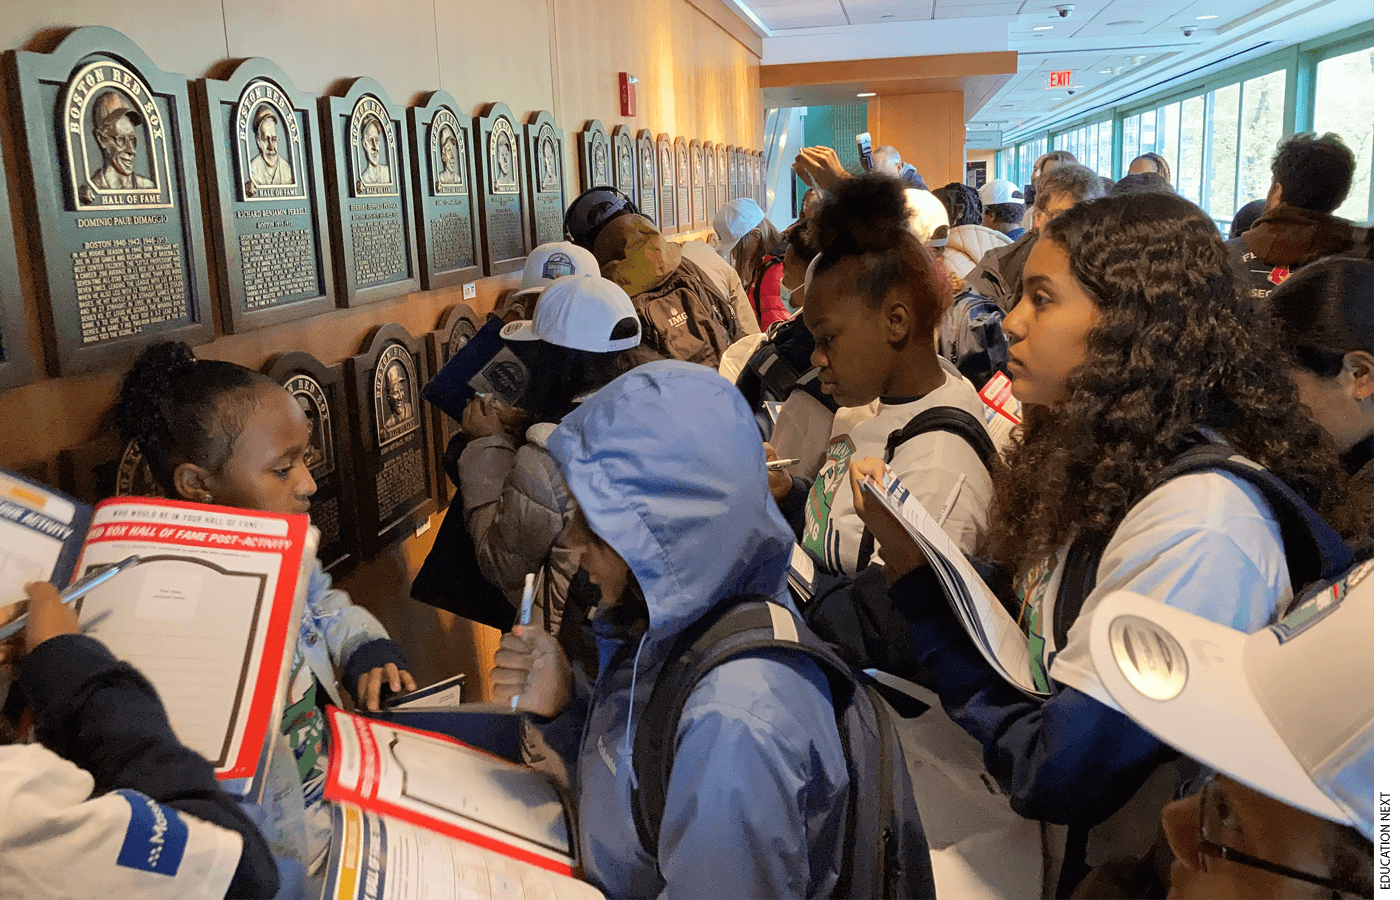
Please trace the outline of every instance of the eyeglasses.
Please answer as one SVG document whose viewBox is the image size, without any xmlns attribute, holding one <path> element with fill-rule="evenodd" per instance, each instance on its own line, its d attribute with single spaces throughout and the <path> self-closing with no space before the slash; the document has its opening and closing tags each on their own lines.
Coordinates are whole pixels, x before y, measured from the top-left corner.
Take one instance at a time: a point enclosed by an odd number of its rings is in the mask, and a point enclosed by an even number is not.
<svg viewBox="0 0 1400 900">
<path fill-rule="evenodd" d="M 1227 860 L 1235 864 L 1264 871 L 1287 878 L 1301 881 L 1339 892 L 1363 896 L 1371 886 L 1342 881 L 1301 871 L 1248 854 L 1228 846 L 1211 837 L 1211 833 L 1221 835 L 1225 827 L 1221 816 L 1217 814 L 1223 804 L 1218 795 L 1216 784 L 1216 775 L 1212 774 L 1202 787 L 1198 806 L 1199 812 L 1198 863 L 1202 872 L 1207 869 L 1209 859 Z"/>
<path fill-rule="evenodd" d="M 137 137 L 133 134 L 123 134 L 108 130 L 104 136 L 121 150 L 134 150 L 137 145 Z"/>
</svg>

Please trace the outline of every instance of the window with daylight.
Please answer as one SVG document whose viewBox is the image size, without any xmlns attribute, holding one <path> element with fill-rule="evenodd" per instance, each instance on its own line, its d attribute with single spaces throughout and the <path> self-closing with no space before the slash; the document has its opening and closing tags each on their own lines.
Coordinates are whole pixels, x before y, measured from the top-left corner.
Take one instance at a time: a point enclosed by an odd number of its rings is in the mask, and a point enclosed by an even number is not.
<svg viewBox="0 0 1400 900">
<path fill-rule="evenodd" d="M 1336 132 L 1356 157 L 1356 168 L 1351 193 L 1335 214 L 1357 221 L 1368 221 L 1372 218 L 1373 200 L 1372 174 L 1374 162 L 1374 47 L 1367 48 L 1324 59 L 1317 64 L 1313 112 L 1313 130 L 1318 133 Z"/>
</svg>

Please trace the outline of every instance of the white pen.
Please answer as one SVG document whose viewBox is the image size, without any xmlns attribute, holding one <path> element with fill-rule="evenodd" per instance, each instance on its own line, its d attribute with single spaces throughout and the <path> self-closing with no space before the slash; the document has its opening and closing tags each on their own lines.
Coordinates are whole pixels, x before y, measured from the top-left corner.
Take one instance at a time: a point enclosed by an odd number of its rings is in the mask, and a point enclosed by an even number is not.
<svg viewBox="0 0 1400 900">
<path fill-rule="evenodd" d="M 801 462 L 800 458 L 787 458 L 768 461 L 766 465 L 768 470 L 774 470 L 783 469 L 797 464 Z"/>
<path fill-rule="evenodd" d="M 519 624 L 527 627 L 530 623 L 532 609 L 535 580 L 535 574 L 526 574 L 522 597 Z M 510 704 L 513 711 L 517 709 L 520 695 L 513 696 Z"/>
</svg>

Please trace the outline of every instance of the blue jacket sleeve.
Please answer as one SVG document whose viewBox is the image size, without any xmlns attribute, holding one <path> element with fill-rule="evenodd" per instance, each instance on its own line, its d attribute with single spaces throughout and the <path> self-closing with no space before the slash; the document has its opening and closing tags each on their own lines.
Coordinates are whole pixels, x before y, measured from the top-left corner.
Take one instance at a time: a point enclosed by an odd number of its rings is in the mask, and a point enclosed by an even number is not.
<svg viewBox="0 0 1400 900">
<path fill-rule="evenodd" d="M 126 787 L 195 817 L 237 832 L 243 839 L 242 855 L 226 896 L 270 899 L 278 892 L 278 872 L 267 843 L 233 797 L 217 784 L 211 765 L 197 753 L 181 744 L 172 730 L 154 687 L 131 666 L 119 661 L 98 641 L 82 635 L 59 635 L 40 644 L 20 665 L 19 684 L 33 711 L 37 738 L 48 748 L 93 775 L 97 794 Z"/>
<path fill-rule="evenodd" d="M 891 600 L 908 619 L 923 681 L 936 691 L 950 717 L 983 745 L 985 766 L 1008 794 L 1012 808 L 1025 817 L 1059 824 L 1093 826 L 1121 808 L 1149 775 L 1172 751 L 1121 713 L 1076 690 L 1065 687 L 1043 702 L 1031 699 L 1009 684 L 987 664 L 945 601 L 932 570 L 925 565 L 890 586 Z"/>
</svg>

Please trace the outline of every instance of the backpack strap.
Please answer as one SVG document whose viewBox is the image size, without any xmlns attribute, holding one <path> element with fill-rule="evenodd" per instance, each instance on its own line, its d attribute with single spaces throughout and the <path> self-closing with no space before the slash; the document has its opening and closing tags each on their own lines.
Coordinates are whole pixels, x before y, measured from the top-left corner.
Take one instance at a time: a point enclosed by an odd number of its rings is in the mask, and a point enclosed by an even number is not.
<svg viewBox="0 0 1400 900">
<path fill-rule="evenodd" d="M 696 686 L 714 668 L 737 657 L 764 652 L 767 657 L 802 656 L 817 663 L 827 678 L 849 775 L 846 840 L 840 877 L 833 896 L 851 895 L 850 876 L 857 870 L 858 856 L 876 845 L 883 849 L 876 863 L 880 885 L 898 871 L 887 864 L 888 854 L 897 850 L 896 834 L 876 832 L 893 815 L 894 773 L 891 753 L 881 753 L 878 796 L 880 819 L 870 819 L 858 814 L 864 798 L 859 796 L 857 773 L 851 767 L 850 739 L 841 711 L 863 687 L 845 663 L 791 611 L 761 595 L 744 595 L 725 601 L 677 637 L 636 726 L 632 757 L 636 781 L 631 796 L 633 819 L 642 848 L 650 857 L 657 858 L 660 827 L 675 755 L 679 723 L 685 701 Z M 881 741 L 894 740 L 887 716 L 879 726 Z M 884 711 L 872 700 L 877 719 Z"/>
<path fill-rule="evenodd" d="M 990 470 L 997 455 L 997 450 L 983 423 L 975 416 L 959 408 L 947 406 L 939 406 L 922 411 L 914 416 L 907 424 L 889 434 L 883 459 L 886 464 L 891 462 L 896 451 L 900 446 L 917 436 L 936 431 L 950 432 L 960 437 L 970 445 L 977 454 L 984 467 Z M 868 566 L 874 551 L 874 534 L 867 529 L 863 534 L 857 560 L 857 569 L 861 570 Z"/>
<path fill-rule="evenodd" d="M 1202 471 L 1225 471 L 1239 478 L 1258 490 L 1280 530 L 1292 589 L 1296 593 L 1306 585 L 1319 579 L 1338 577 L 1352 561 L 1352 551 L 1343 539 L 1309 504 L 1284 482 L 1257 463 L 1238 454 L 1227 445 L 1214 441 L 1207 441 L 1188 448 L 1160 471 L 1149 488 L 1149 492 L 1177 477 Z M 1108 537 L 1077 542 L 1071 546 L 1056 598 L 1053 627 L 1056 647 L 1065 646 L 1069 630 L 1097 582 L 1097 568 L 1108 543 Z"/>
</svg>

